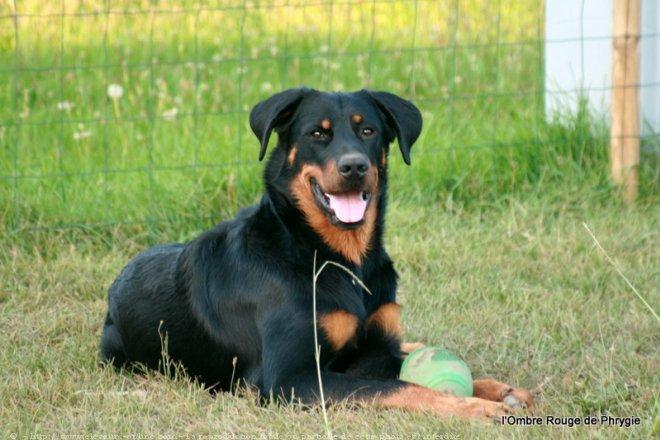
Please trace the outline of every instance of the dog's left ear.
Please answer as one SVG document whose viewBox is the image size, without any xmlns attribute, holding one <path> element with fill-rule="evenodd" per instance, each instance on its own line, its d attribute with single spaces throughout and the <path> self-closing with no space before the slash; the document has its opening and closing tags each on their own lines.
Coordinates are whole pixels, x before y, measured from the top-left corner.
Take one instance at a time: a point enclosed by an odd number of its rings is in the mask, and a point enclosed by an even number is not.
<svg viewBox="0 0 660 440">
<path fill-rule="evenodd" d="M 260 149 L 259 158 L 260 162 L 264 158 L 271 134 L 273 130 L 287 122 L 304 96 L 310 92 L 310 89 L 302 87 L 288 90 L 278 93 L 259 103 L 251 110 L 249 121 L 252 129 L 260 142 Z"/>
<path fill-rule="evenodd" d="M 381 92 L 365 91 L 376 103 L 387 119 L 387 123 L 391 129 L 395 132 L 403 158 L 406 164 L 410 165 L 410 151 L 414 143 L 420 135 L 422 127 L 422 117 L 418 108 L 409 101 L 388 92 Z"/>
</svg>

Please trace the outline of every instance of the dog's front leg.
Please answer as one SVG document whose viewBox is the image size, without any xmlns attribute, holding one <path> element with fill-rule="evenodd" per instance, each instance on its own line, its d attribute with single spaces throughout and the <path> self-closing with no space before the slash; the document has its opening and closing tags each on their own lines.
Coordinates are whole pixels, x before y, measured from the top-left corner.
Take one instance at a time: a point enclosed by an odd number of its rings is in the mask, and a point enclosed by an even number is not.
<svg viewBox="0 0 660 440">
<path fill-rule="evenodd" d="M 534 400 L 531 394 L 527 389 L 517 388 L 490 378 L 484 379 L 476 379 L 473 383 L 474 396 L 483 399 L 499 402 L 504 402 L 514 408 L 533 410 L 534 406 Z M 406 356 L 413 351 L 426 346 L 422 343 L 416 342 L 410 343 L 401 343 L 401 352 Z"/>
<path fill-rule="evenodd" d="M 350 375 L 364 378 L 393 379 L 398 378 L 404 357 L 401 345 L 401 341 L 403 330 L 399 315 L 400 307 L 394 302 L 388 302 L 382 304 L 366 319 L 363 338 L 360 342 L 355 361 L 348 366 L 346 373 Z"/>
<path fill-rule="evenodd" d="M 320 364 L 320 382 L 314 355 L 315 344 L 309 320 L 297 319 L 291 314 L 280 313 L 281 320 L 272 315 L 269 320 L 263 324 L 262 379 L 260 388 L 263 395 L 277 397 L 287 401 L 300 401 L 305 404 L 313 405 L 321 402 L 321 388 L 327 402 L 354 401 L 386 408 L 390 408 L 429 413 L 444 417 L 491 419 L 506 415 L 511 409 L 507 404 L 476 398 L 461 398 L 445 394 L 395 379 L 386 379 L 382 380 L 365 378 L 325 370 L 324 359 Z M 321 340 L 321 357 L 332 356 L 330 344 Z"/>
<path fill-rule="evenodd" d="M 291 376 L 273 381 L 272 395 L 281 397 L 284 401 L 299 401 L 307 405 L 321 404 L 321 386 L 327 404 L 343 401 L 353 402 L 380 407 L 433 414 L 439 417 L 456 417 L 464 419 L 478 419 L 500 421 L 502 417 L 514 410 L 504 403 L 475 398 L 462 398 L 449 395 L 399 380 L 378 380 L 357 378 L 340 373 L 322 372 L 320 386 L 317 372 L 307 370 Z"/>
</svg>

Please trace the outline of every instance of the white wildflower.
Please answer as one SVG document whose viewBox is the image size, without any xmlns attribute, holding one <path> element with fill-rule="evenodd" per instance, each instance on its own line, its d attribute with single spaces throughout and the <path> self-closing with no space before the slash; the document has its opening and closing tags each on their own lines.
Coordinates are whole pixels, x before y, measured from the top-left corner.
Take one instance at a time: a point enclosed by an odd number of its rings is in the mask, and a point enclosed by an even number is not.
<svg viewBox="0 0 660 440">
<path fill-rule="evenodd" d="M 73 103 L 72 103 L 69 101 L 62 101 L 57 103 L 57 109 L 63 111 L 70 111 L 73 107 Z"/>
<path fill-rule="evenodd" d="M 168 120 L 172 120 L 176 118 L 178 114 L 178 109 L 175 107 L 172 108 L 167 110 L 162 113 L 162 115 L 163 119 Z"/>
<path fill-rule="evenodd" d="M 74 132 L 73 137 L 74 140 L 83 140 L 81 139 L 89 138 L 91 135 L 91 131 L 89 130 L 79 130 L 81 131 Z"/>
<path fill-rule="evenodd" d="M 122 86 L 118 84 L 111 84 L 108 86 L 107 93 L 109 98 L 116 100 L 120 99 L 123 95 L 124 94 L 124 90 Z"/>
<path fill-rule="evenodd" d="M 269 82 L 263 82 L 262 84 L 261 82 L 260 88 L 262 92 L 268 92 L 272 90 L 273 90 L 273 85 Z"/>
</svg>

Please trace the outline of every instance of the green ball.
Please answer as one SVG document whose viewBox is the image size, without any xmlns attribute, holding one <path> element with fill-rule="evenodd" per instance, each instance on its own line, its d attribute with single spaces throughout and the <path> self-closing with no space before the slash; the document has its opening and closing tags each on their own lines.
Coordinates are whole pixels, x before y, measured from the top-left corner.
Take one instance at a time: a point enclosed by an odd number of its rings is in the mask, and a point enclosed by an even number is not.
<svg viewBox="0 0 660 440">
<path fill-rule="evenodd" d="M 473 385 L 471 372 L 467 364 L 450 351 L 439 347 L 426 346 L 410 353 L 403 362 L 400 373 L 400 379 L 409 382 L 433 389 L 453 394 L 460 397 L 471 397 L 473 393 Z"/>
</svg>

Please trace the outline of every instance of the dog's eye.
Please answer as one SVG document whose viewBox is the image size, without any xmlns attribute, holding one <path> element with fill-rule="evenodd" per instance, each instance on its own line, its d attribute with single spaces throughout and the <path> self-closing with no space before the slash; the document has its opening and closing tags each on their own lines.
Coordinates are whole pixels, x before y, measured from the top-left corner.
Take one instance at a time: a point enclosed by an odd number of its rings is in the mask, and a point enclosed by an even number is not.
<svg viewBox="0 0 660 440">
<path fill-rule="evenodd" d="M 367 137 L 373 136 L 375 134 L 375 130 L 369 127 L 363 127 L 361 131 L 362 136 Z"/>
<path fill-rule="evenodd" d="M 324 139 L 327 137 L 327 133 L 319 129 L 316 129 L 309 133 L 312 138 L 319 139 Z"/>
</svg>

